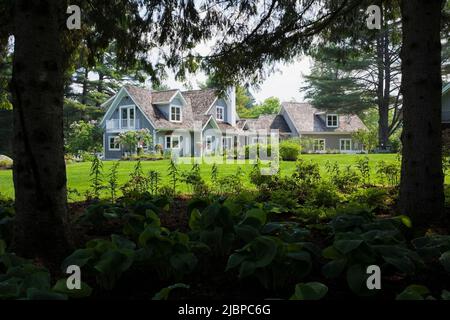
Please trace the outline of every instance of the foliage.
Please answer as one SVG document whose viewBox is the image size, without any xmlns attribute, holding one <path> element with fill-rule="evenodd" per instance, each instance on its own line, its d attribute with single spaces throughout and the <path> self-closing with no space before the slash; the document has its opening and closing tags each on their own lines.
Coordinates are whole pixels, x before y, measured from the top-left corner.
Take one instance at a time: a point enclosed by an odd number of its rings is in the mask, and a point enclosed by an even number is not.
<svg viewBox="0 0 450 320">
<path fill-rule="evenodd" d="M 365 150 L 368 152 L 372 152 L 376 147 L 378 143 L 378 134 L 376 130 L 372 129 L 366 130 L 362 129 L 358 129 L 358 130 L 352 133 L 352 140 L 354 141 L 363 147 L 363 150 Z"/>
<path fill-rule="evenodd" d="M 294 140 L 282 140 L 279 144 L 279 153 L 282 160 L 287 161 L 296 161 L 302 149 L 302 148 L 298 142 Z"/>
<path fill-rule="evenodd" d="M 115 162 L 112 166 L 108 177 L 108 181 L 107 181 L 110 192 L 111 197 L 111 201 L 114 203 L 116 199 L 117 195 L 118 181 L 118 175 L 117 177 L 118 172 L 119 162 Z"/>
<path fill-rule="evenodd" d="M 325 285 L 321 283 L 317 282 L 310 282 L 308 283 L 300 283 L 296 285 L 294 293 L 290 299 L 291 300 L 319 300 L 323 298 L 327 293 L 329 288 Z"/>
<path fill-rule="evenodd" d="M 100 193 L 105 187 L 103 184 L 102 174 L 103 168 L 103 164 L 101 160 L 97 157 L 94 157 L 94 158 L 91 165 L 90 173 L 91 189 L 89 195 L 96 199 L 100 199 Z"/>
<path fill-rule="evenodd" d="M 118 141 L 127 151 L 131 153 L 135 153 L 139 149 L 138 145 L 146 144 L 148 146 L 152 144 L 152 136 L 149 130 L 145 128 L 142 129 L 126 131 L 119 134 Z"/>
<path fill-rule="evenodd" d="M 359 171 L 360 174 L 364 183 L 366 184 L 370 184 L 370 168 L 369 159 L 366 155 L 366 157 L 358 159 L 357 162 L 356 166 Z"/>
<path fill-rule="evenodd" d="M 79 298 L 90 296 L 92 290 L 87 284 L 82 282 L 80 290 L 64 290 L 63 286 L 66 287 L 66 279 L 60 279 L 52 288 L 51 283 L 51 276 L 49 270 L 43 267 L 36 265 L 32 261 L 21 258 L 9 253 L 0 253 L 0 293 L 0 299 L 13 299 L 36 300 L 67 300 L 68 297 Z M 1 272 L 4 268 L 4 273 Z"/>
<path fill-rule="evenodd" d="M 399 184 L 400 178 L 400 164 L 398 163 L 386 163 L 386 162 L 382 160 L 378 163 L 377 168 L 377 174 L 380 180 L 384 183 L 388 183 L 388 185 L 392 186 L 396 186 Z"/>
<path fill-rule="evenodd" d="M 95 121 L 88 121 L 81 120 L 74 122 L 70 125 L 66 141 L 66 148 L 68 152 L 73 154 L 77 154 L 83 151 L 88 152 L 98 152 L 102 150 L 102 142 L 103 134 L 102 130 Z"/>
<path fill-rule="evenodd" d="M 130 180 L 121 187 L 122 192 L 124 196 L 128 198 L 139 199 L 143 195 L 148 192 L 149 186 L 149 177 L 145 176 L 143 172 L 142 167 L 141 161 L 137 161 L 133 171 L 130 176 Z"/>
</svg>

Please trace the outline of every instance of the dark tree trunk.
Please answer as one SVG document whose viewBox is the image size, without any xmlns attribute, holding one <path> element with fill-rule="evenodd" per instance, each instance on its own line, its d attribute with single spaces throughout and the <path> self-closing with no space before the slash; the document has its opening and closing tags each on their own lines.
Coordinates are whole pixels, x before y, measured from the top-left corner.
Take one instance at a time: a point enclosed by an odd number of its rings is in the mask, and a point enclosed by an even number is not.
<svg viewBox="0 0 450 320">
<path fill-rule="evenodd" d="M 14 239 L 14 247 L 17 253 L 26 257 L 38 257 L 46 261 L 53 261 L 64 256 L 69 248 L 67 218 L 66 172 L 64 158 L 63 130 L 64 52 L 61 42 L 61 34 L 65 25 L 65 12 L 64 1 L 56 0 L 16 0 L 14 10 L 14 28 L 15 44 L 12 80 L 11 84 L 14 112 L 14 177 L 16 215 Z"/>
<path fill-rule="evenodd" d="M 440 32 L 441 10 L 442 1 L 407 0 L 401 2 L 401 9 L 403 32 L 403 38 L 401 54 L 402 64 L 403 122 L 403 130 L 402 137 L 403 149 L 401 183 L 400 190 L 400 208 L 402 213 L 410 216 L 416 227 L 425 227 L 438 221 L 443 211 L 444 196 L 443 191 L 443 177 L 441 157 L 441 90 L 442 86 L 441 73 L 441 55 Z"/>
</svg>

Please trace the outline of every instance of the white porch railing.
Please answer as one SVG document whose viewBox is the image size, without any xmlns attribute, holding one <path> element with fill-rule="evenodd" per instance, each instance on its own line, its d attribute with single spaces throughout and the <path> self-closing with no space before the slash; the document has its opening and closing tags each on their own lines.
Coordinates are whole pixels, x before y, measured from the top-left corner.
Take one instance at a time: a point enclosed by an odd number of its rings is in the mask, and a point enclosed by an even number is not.
<svg viewBox="0 0 450 320">
<path fill-rule="evenodd" d="M 139 129 L 140 127 L 140 123 L 139 119 L 121 119 L 123 120 L 117 119 L 106 120 L 106 131 L 119 130 L 132 130 Z"/>
</svg>

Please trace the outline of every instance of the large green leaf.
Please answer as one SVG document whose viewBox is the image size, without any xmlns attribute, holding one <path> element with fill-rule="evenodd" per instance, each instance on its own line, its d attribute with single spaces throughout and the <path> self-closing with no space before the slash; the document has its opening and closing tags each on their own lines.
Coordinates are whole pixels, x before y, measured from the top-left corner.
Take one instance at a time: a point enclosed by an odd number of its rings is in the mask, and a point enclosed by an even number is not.
<svg viewBox="0 0 450 320">
<path fill-rule="evenodd" d="M 327 293 L 329 288 L 325 285 L 321 283 L 317 282 L 309 282 L 307 283 L 300 283 L 296 285 L 294 295 L 289 299 L 294 300 L 319 300 L 323 298 Z"/>
<path fill-rule="evenodd" d="M 366 273 L 366 269 L 361 264 L 357 264 L 350 266 L 347 270 L 347 282 L 351 290 L 358 295 L 365 296 L 373 294 L 377 291 L 375 290 L 369 290 L 367 287 L 367 280 L 369 275 Z"/>
<path fill-rule="evenodd" d="M 344 271 L 347 264 L 347 259 L 343 258 L 344 259 L 339 259 L 333 260 L 329 262 L 322 267 L 322 272 L 324 276 L 331 279 L 336 278 Z"/>
<path fill-rule="evenodd" d="M 186 253 L 176 254 L 172 255 L 170 259 L 171 266 L 178 272 L 183 273 L 188 273 L 192 271 L 195 267 L 198 261 L 196 257 L 193 253 L 187 252 Z"/>
<path fill-rule="evenodd" d="M 255 208 L 246 212 L 245 216 L 248 218 L 254 218 L 258 220 L 261 224 L 262 225 L 264 225 L 266 222 L 267 217 L 267 213 L 263 210 L 259 208 Z"/>
<path fill-rule="evenodd" d="M 442 264 L 446 271 L 450 273 L 450 251 L 446 251 L 440 256 L 439 260 L 441 264 Z"/>
<path fill-rule="evenodd" d="M 152 300 L 167 300 L 172 290 L 180 288 L 189 289 L 190 287 L 191 286 L 182 283 L 178 283 L 173 285 L 172 285 L 162 289 L 157 293 L 154 296 Z"/>
<path fill-rule="evenodd" d="M 20 288 L 22 281 L 20 278 L 10 278 L 3 281 L 0 281 L 0 298 L 3 299 L 11 298 L 15 298 L 19 297 L 20 293 Z"/>
<path fill-rule="evenodd" d="M 132 265 L 133 261 L 133 252 L 125 252 L 125 250 L 120 251 L 118 250 L 109 250 L 102 255 L 100 259 L 94 267 L 98 271 L 105 274 L 118 275 L 122 273 L 128 269 Z"/>
<path fill-rule="evenodd" d="M 72 265 L 76 265 L 80 267 L 82 267 L 87 264 L 89 260 L 91 260 L 94 256 L 95 252 L 93 248 L 89 248 L 85 249 L 79 249 L 75 251 L 63 261 L 62 266 L 62 270 L 65 272 L 68 266 Z"/>
<path fill-rule="evenodd" d="M 335 241 L 333 245 L 337 250 L 343 254 L 347 254 L 357 249 L 363 242 L 363 240 L 358 240 L 354 239 L 356 240 L 339 240 Z"/>
<path fill-rule="evenodd" d="M 34 288 L 31 288 L 27 290 L 27 299 L 30 300 L 67 300 L 67 296 L 63 294 L 54 292 L 47 290 L 42 290 Z"/>
<path fill-rule="evenodd" d="M 413 284 L 413 285 L 408 286 L 405 290 L 396 296 L 396 300 L 424 300 L 425 298 L 429 293 L 429 289 L 426 287 L 421 285 L 417 285 Z"/>
<path fill-rule="evenodd" d="M 242 253 L 235 253 L 231 255 L 230 256 L 227 263 L 226 271 L 227 271 L 238 266 L 239 265 L 246 259 L 246 255 Z"/>
<path fill-rule="evenodd" d="M 189 226 L 191 230 L 199 230 L 201 227 L 201 214 L 199 210 L 195 208 L 196 209 L 193 209 L 190 215 L 189 222 Z"/>
<path fill-rule="evenodd" d="M 71 298 L 82 298 L 90 296 L 92 292 L 92 288 L 87 284 L 83 282 L 81 282 L 81 288 L 79 289 L 68 289 L 67 284 L 67 279 L 59 279 L 52 289 L 54 292 L 66 295 Z"/>
</svg>

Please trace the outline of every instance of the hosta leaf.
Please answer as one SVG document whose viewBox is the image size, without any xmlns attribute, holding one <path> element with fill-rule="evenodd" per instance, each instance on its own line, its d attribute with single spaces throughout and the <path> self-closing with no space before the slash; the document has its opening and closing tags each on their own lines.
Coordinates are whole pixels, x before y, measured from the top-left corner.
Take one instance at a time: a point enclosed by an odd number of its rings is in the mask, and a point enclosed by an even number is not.
<svg viewBox="0 0 450 320">
<path fill-rule="evenodd" d="M 81 288 L 79 289 L 68 289 L 67 284 L 67 279 L 59 279 L 52 289 L 53 291 L 57 293 L 64 294 L 71 298 L 82 298 L 90 296 L 92 292 L 92 288 L 87 284 L 83 282 L 81 282 Z"/>
<path fill-rule="evenodd" d="M 40 290 L 35 288 L 31 288 L 27 290 L 27 299 L 30 300 L 67 300 L 67 296 L 63 294 L 58 293 L 47 290 Z"/>
<path fill-rule="evenodd" d="M 325 285 L 321 283 L 317 282 L 309 282 L 307 283 L 300 283 L 296 285 L 294 295 L 289 299 L 294 300 L 319 300 L 323 298 L 327 293 L 329 288 Z"/>
<path fill-rule="evenodd" d="M 171 291 L 175 289 L 180 288 L 189 289 L 190 287 L 191 286 L 182 283 L 178 283 L 173 285 L 172 285 L 162 289 L 157 293 L 156 293 L 152 299 L 153 300 L 167 300 Z"/>
<path fill-rule="evenodd" d="M 231 255 L 230 256 L 227 264 L 226 271 L 236 267 L 244 261 L 246 257 L 246 255 L 241 253 L 235 253 Z"/>
<path fill-rule="evenodd" d="M 12 298 L 16 298 L 19 296 L 20 292 L 20 286 L 22 282 L 22 280 L 18 278 L 10 278 L 0 282 L 0 297 L 1 299 Z"/>
<path fill-rule="evenodd" d="M 115 235 L 115 234 L 111 236 L 112 241 L 118 248 L 123 249 L 130 249 L 132 250 L 136 248 L 136 244 L 128 239 L 124 237 L 117 235 Z"/>
<path fill-rule="evenodd" d="M 442 301 L 443 300 L 450 300 L 450 291 L 444 290 L 443 290 L 441 294 Z"/>
<path fill-rule="evenodd" d="M 132 265 L 133 261 L 133 254 L 127 254 L 118 250 L 110 250 L 103 254 L 98 262 L 94 267 L 98 272 L 105 274 L 118 275 L 122 273 L 128 269 Z"/>
<path fill-rule="evenodd" d="M 338 259 L 331 261 L 326 264 L 322 267 L 322 272 L 324 276 L 331 279 L 336 278 L 344 271 L 347 264 L 347 260 L 345 259 Z"/>
<path fill-rule="evenodd" d="M 201 228 L 201 214 L 199 210 L 195 208 L 196 209 L 193 209 L 190 215 L 189 222 L 189 226 L 191 230 L 197 230 Z"/>
<path fill-rule="evenodd" d="M 240 268 L 239 274 L 239 278 L 243 278 L 247 277 L 251 275 L 255 272 L 256 267 L 254 262 L 250 261 L 243 261 Z"/>
<path fill-rule="evenodd" d="M 62 270 L 65 272 L 68 266 L 72 265 L 76 265 L 80 267 L 83 267 L 88 261 L 94 257 L 94 249 L 90 248 L 86 248 L 88 249 L 79 249 L 75 251 L 68 257 L 63 261 L 62 266 Z"/>
<path fill-rule="evenodd" d="M 450 273 L 450 251 L 446 251 L 440 256 L 439 260 L 441 264 L 442 264 L 446 271 Z"/>
<path fill-rule="evenodd" d="M 192 271 L 195 267 L 198 261 L 195 255 L 189 252 L 184 253 L 172 255 L 170 259 L 170 263 L 173 268 L 178 272 L 183 273 L 187 273 Z"/>
<path fill-rule="evenodd" d="M 337 250 L 343 254 L 347 254 L 358 248 L 363 242 L 363 240 L 336 240 L 333 245 Z"/>
<path fill-rule="evenodd" d="M 427 287 L 420 285 L 410 285 L 402 292 L 396 296 L 396 300 L 424 300 L 425 296 L 429 294 L 429 291 Z"/>
<path fill-rule="evenodd" d="M 246 212 L 245 216 L 248 218 L 253 218 L 257 219 L 263 226 L 266 222 L 267 214 L 264 210 L 257 208 L 253 209 L 252 209 Z"/>
<path fill-rule="evenodd" d="M 255 267 L 260 268 L 265 267 L 271 263 L 275 257 L 277 253 L 277 242 L 272 238 L 265 236 L 261 236 L 252 241 L 252 248 L 256 256 Z"/>
<path fill-rule="evenodd" d="M 351 266 L 347 269 L 347 282 L 351 290 L 355 293 L 362 296 L 370 295 L 376 292 L 374 290 L 369 290 L 367 287 L 367 280 L 369 275 L 366 273 L 366 269 L 360 264 L 356 264 Z"/>
<path fill-rule="evenodd" d="M 242 225 L 236 225 L 235 227 L 235 231 L 240 238 L 246 242 L 250 242 L 258 236 L 259 236 L 259 231 L 255 228 L 249 225 L 245 224 L 240 224 Z"/>
</svg>

